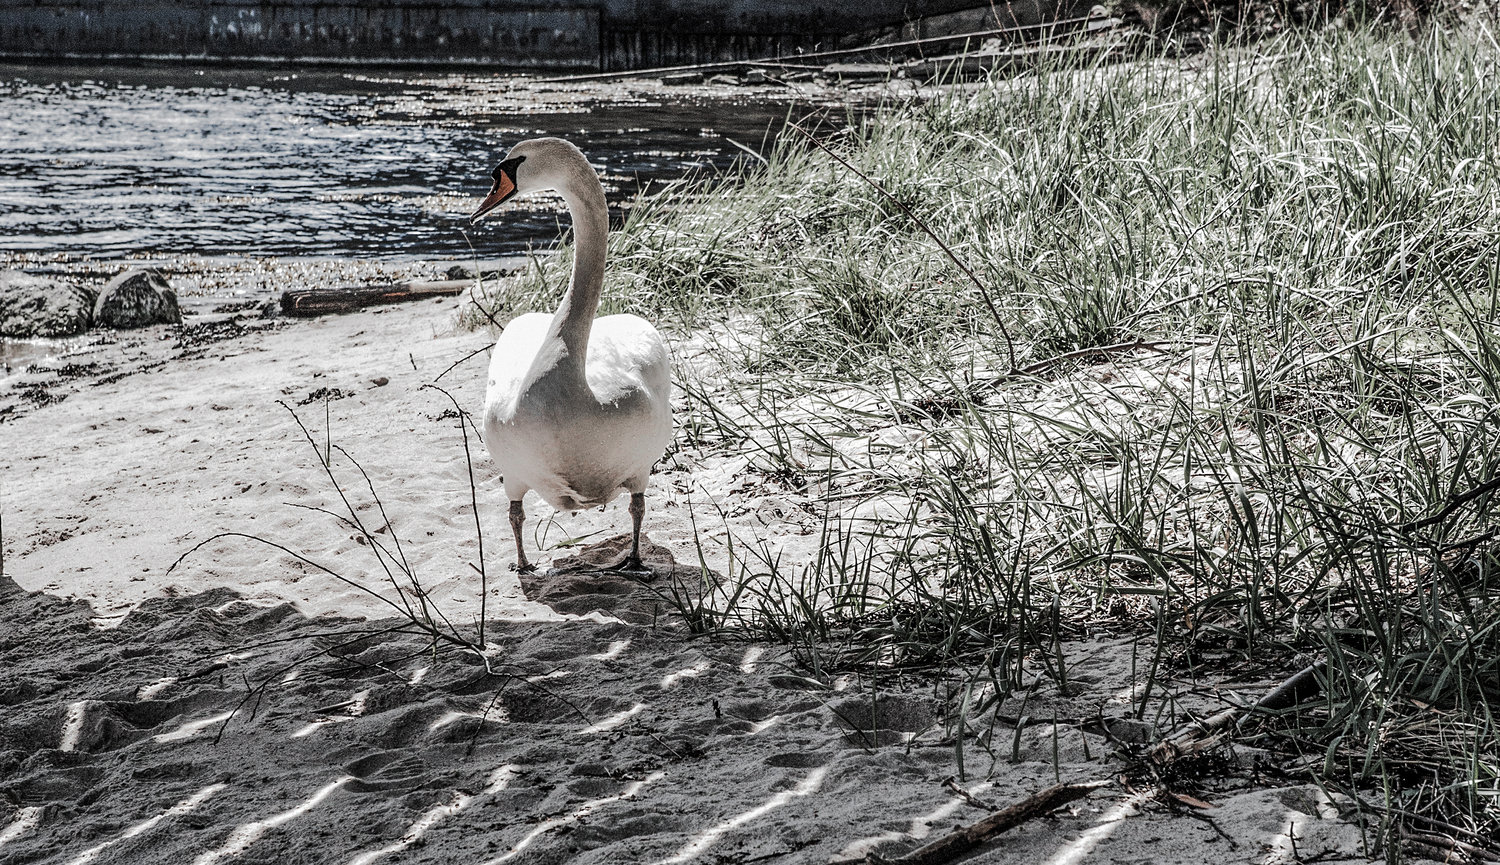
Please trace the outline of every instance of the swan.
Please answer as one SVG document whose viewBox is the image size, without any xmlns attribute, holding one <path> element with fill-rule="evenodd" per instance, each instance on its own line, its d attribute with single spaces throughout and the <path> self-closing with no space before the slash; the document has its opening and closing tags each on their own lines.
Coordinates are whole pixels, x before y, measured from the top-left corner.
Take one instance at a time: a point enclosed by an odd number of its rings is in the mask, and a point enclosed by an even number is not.
<svg viewBox="0 0 1500 865">
<path fill-rule="evenodd" d="M 492 350 L 483 419 L 486 446 L 502 474 L 517 551 L 517 570 L 531 572 L 522 537 L 525 494 L 534 490 L 551 506 L 567 512 L 606 504 L 627 490 L 633 539 L 629 556 L 605 570 L 645 571 L 640 558 L 640 535 L 649 473 L 672 439 L 669 358 L 663 338 L 647 320 L 628 314 L 595 318 L 604 275 L 608 217 L 604 191 L 596 174 L 579 148 L 559 138 L 539 138 L 518 143 L 492 171 L 493 187 L 469 219 L 472 225 L 514 196 L 545 190 L 560 192 L 572 217 L 575 247 L 570 285 L 554 314 L 524 314 L 507 323 Z"/>
</svg>

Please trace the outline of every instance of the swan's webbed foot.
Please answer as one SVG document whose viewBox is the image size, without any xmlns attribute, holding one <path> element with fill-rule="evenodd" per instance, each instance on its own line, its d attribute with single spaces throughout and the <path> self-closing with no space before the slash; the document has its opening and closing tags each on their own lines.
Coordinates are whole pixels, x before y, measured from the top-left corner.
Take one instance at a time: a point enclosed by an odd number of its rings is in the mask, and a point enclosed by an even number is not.
<svg viewBox="0 0 1500 865">
<path fill-rule="evenodd" d="M 533 563 L 522 561 L 512 564 L 510 569 L 516 573 L 527 574 L 535 573 L 538 567 Z"/>
<path fill-rule="evenodd" d="M 632 541 L 629 553 L 620 561 L 606 569 L 611 572 L 618 573 L 642 581 L 647 581 L 653 577 L 654 573 L 640 558 L 640 541 L 641 525 L 645 510 L 644 493 L 633 493 L 627 510 L 632 518 Z"/>
<path fill-rule="evenodd" d="M 654 573 L 640 558 L 637 554 L 629 554 L 619 561 L 612 564 L 589 569 L 589 573 L 604 573 L 617 574 L 646 582 L 653 577 Z"/>
</svg>

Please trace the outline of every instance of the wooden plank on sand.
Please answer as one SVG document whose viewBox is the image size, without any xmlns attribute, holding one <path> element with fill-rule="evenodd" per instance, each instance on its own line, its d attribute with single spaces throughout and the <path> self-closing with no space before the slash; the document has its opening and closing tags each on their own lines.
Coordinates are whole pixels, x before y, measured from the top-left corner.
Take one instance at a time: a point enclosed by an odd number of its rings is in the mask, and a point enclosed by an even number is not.
<svg viewBox="0 0 1500 865">
<path fill-rule="evenodd" d="M 416 281 L 383 286 L 351 286 L 335 288 L 288 291 L 282 293 L 280 302 L 282 314 L 295 317 L 312 317 L 325 314 L 348 312 L 372 306 L 461 294 L 473 284 L 473 280 L 443 280 L 439 281 Z"/>
</svg>

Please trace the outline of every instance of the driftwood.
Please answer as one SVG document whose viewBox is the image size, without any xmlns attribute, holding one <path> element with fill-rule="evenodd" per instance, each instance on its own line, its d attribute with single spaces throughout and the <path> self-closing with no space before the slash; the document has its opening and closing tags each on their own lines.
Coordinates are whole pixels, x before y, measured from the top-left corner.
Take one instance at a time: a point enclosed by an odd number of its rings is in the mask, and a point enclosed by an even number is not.
<svg viewBox="0 0 1500 865">
<path fill-rule="evenodd" d="M 1107 780 L 1059 784 L 1041 791 L 1013 805 L 992 814 L 966 827 L 958 829 L 904 855 L 894 859 L 884 859 L 871 854 L 865 861 L 887 865 L 938 865 L 952 860 L 973 850 L 998 835 L 1038 817 L 1044 816 L 1061 806 L 1078 799 L 1114 782 Z"/>
<path fill-rule="evenodd" d="M 348 312 L 368 307 L 437 297 L 458 295 L 473 285 L 474 280 L 445 280 L 425 282 L 416 281 L 384 286 L 356 286 L 283 292 L 280 301 L 282 314 L 297 317 L 311 317 L 325 314 Z"/>
<path fill-rule="evenodd" d="M 1319 660 L 1287 679 L 1248 708 L 1237 707 L 1224 710 L 1204 720 L 1190 725 L 1181 731 L 1168 737 L 1150 749 L 1145 758 L 1148 764 L 1158 768 L 1165 767 L 1179 758 L 1209 750 L 1222 742 L 1240 721 L 1258 712 L 1280 711 L 1291 707 L 1322 690 L 1318 675 L 1326 668 L 1326 661 Z"/>
</svg>

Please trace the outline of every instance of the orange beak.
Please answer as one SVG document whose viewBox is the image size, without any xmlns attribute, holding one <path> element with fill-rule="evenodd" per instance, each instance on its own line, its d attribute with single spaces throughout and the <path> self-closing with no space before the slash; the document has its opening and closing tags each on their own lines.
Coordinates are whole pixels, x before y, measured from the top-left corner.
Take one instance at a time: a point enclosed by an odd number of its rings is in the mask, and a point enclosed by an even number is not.
<svg viewBox="0 0 1500 865">
<path fill-rule="evenodd" d="M 498 207 L 516 193 L 516 186 L 509 173 L 501 171 L 490 191 L 470 218 L 472 224 L 477 223 L 484 215 Z"/>
</svg>

